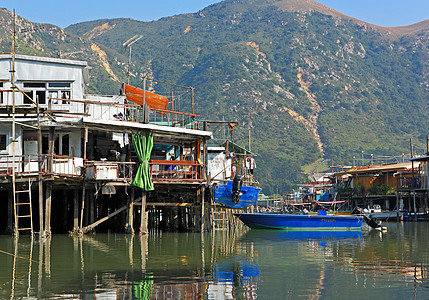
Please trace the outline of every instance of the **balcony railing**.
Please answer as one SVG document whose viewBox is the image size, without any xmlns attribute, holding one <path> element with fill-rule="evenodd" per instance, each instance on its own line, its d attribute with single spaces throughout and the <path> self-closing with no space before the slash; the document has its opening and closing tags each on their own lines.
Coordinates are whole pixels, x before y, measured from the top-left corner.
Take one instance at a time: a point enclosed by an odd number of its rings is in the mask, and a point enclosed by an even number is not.
<svg viewBox="0 0 429 300">
<path fill-rule="evenodd" d="M 198 124 L 194 119 L 200 115 L 170 110 L 150 109 L 146 112 L 141 105 L 130 103 L 122 103 L 124 100 L 111 98 L 110 102 L 93 100 L 83 100 L 67 99 L 68 103 L 74 103 L 82 105 L 70 105 L 67 114 L 74 115 L 78 117 L 86 116 L 95 119 L 109 121 L 127 121 L 144 123 L 145 122 L 162 126 L 177 127 L 192 129 L 198 129 Z M 59 98 L 48 98 L 49 103 L 48 107 L 54 107 L 53 102 L 61 102 L 66 100 Z M 60 115 L 61 115 L 61 111 L 53 112 Z M 78 111 L 71 111 L 74 107 Z"/>
<path fill-rule="evenodd" d="M 43 174 L 49 174 L 73 176 L 80 176 L 83 165 L 83 159 L 81 158 L 71 157 L 59 155 L 50 155 L 45 154 L 41 155 L 42 171 Z M 38 155 L 21 155 L 17 156 L 3 156 L 0 160 L 0 174 L 4 176 L 11 176 L 13 172 L 18 175 L 36 175 L 39 171 L 39 160 Z"/>
<path fill-rule="evenodd" d="M 56 175 L 63 176 L 80 177 L 84 175 L 83 170 L 85 166 L 85 177 L 90 180 L 121 180 L 130 181 L 133 177 L 138 164 L 134 162 L 100 161 L 89 161 L 82 158 L 57 155 L 52 155 L 43 154 L 41 157 L 43 175 Z M 203 165 L 195 161 L 151 160 L 149 163 L 151 176 L 154 182 L 170 181 L 181 182 L 188 182 L 203 181 L 205 177 Z M 29 176 L 38 174 L 39 169 L 38 162 L 39 164 L 38 155 L 22 155 L 18 156 L 5 156 L 0 159 L 0 176 L 6 177 L 11 176 L 14 171 L 17 176 Z"/>
<path fill-rule="evenodd" d="M 418 175 L 415 177 L 408 177 L 400 176 L 396 177 L 397 181 L 397 188 L 400 190 L 412 190 L 419 189 L 421 188 L 421 184 L 419 176 Z"/>
<path fill-rule="evenodd" d="M 195 161 L 186 161 L 164 160 L 151 160 L 149 163 L 150 167 L 150 171 L 153 181 L 204 181 L 203 169 L 203 165 Z"/>
</svg>

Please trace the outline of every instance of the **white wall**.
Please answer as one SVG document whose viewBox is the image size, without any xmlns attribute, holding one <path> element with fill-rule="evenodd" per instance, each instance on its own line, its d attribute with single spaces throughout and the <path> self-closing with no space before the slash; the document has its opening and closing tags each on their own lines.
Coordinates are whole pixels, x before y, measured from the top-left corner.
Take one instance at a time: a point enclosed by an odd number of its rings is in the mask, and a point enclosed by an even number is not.
<svg viewBox="0 0 429 300">
<path fill-rule="evenodd" d="M 23 86 L 23 82 L 69 82 L 72 84 L 71 89 L 72 99 L 79 100 L 83 100 L 85 89 L 85 80 L 84 76 L 86 66 L 86 62 L 49 58 L 26 56 L 17 54 L 15 64 L 15 80 L 16 84 L 20 89 L 24 90 Z M 0 80 L 11 80 L 11 75 L 10 71 L 12 68 L 11 55 L 0 55 Z M 68 106 L 72 111 L 83 112 L 83 104 L 77 103 L 72 103 Z M 5 93 L 3 103 L 12 105 L 12 93 Z M 23 95 L 19 92 L 15 94 L 15 104 L 23 104 Z M 11 89 L 10 83 L 4 83 L 3 89 Z"/>
</svg>

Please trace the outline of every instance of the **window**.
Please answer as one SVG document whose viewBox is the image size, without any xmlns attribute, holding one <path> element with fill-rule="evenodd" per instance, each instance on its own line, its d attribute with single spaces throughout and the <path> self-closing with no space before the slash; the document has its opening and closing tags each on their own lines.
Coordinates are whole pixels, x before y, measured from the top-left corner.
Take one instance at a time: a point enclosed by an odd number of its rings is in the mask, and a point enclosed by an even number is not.
<svg viewBox="0 0 429 300">
<path fill-rule="evenodd" d="M 25 94 L 23 98 L 23 104 L 35 104 L 31 99 L 32 99 L 42 105 L 46 105 L 48 103 L 47 98 L 55 98 L 52 100 L 52 104 L 68 104 L 71 102 L 61 99 L 71 99 L 71 92 L 72 82 L 50 82 L 46 83 L 42 82 L 23 82 L 23 86 Z M 2 101 L 1 97 L 0 101 Z"/>
<path fill-rule="evenodd" d="M 52 82 L 48 84 L 48 87 L 51 88 L 69 88 L 71 87 L 71 83 L 69 82 Z"/>
<path fill-rule="evenodd" d="M 69 139 L 69 134 L 61 134 L 61 133 L 55 135 L 54 148 L 54 153 L 56 154 L 68 156 L 70 155 L 69 150 L 69 144 L 70 146 Z"/>
<path fill-rule="evenodd" d="M 62 135 L 62 153 L 60 154 L 65 155 L 69 156 L 69 134 L 66 134 Z"/>
<path fill-rule="evenodd" d="M 6 150 L 7 142 L 6 144 L 7 139 L 7 135 L 3 134 L 0 134 L 0 151 L 2 151 Z"/>
<path fill-rule="evenodd" d="M 59 100 L 62 99 L 71 99 L 71 87 L 72 83 L 70 82 L 51 82 L 49 83 L 48 84 L 48 90 L 49 90 L 48 94 L 50 98 L 56 98 L 58 99 L 53 99 L 53 104 L 69 104 L 70 102 L 71 101 Z"/>
<path fill-rule="evenodd" d="M 0 82 L 0 103 L 3 103 L 3 90 L 2 92 L 3 86 L 3 82 Z"/>
<path fill-rule="evenodd" d="M 44 90 L 42 91 L 36 91 L 36 102 L 37 100 L 39 104 L 46 104 L 46 91 Z"/>
<path fill-rule="evenodd" d="M 24 88 L 41 88 L 45 89 L 46 88 L 46 84 L 45 83 L 29 82 L 24 82 L 23 84 Z"/>
<path fill-rule="evenodd" d="M 24 91 L 24 104 L 33 104 L 33 100 L 32 102 L 33 96 L 33 91 Z"/>
</svg>

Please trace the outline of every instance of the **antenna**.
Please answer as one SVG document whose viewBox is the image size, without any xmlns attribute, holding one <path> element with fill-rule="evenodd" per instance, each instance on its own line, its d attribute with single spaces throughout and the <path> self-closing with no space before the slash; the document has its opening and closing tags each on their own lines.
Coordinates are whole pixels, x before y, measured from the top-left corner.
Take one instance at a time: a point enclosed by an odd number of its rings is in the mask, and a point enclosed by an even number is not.
<svg viewBox="0 0 429 300">
<path fill-rule="evenodd" d="M 130 72 L 131 62 L 131 53 L 132 45 L 143 37 L 143 35 L 135 35 L 129 39 L 125 42 L 123 43 L 123 47 L 125 48 L 129 47 L 130 50 L 129 53 L 128 72 L 127 70 L 128 81 L 128 85 L 129 83 Z"/>
</svg>

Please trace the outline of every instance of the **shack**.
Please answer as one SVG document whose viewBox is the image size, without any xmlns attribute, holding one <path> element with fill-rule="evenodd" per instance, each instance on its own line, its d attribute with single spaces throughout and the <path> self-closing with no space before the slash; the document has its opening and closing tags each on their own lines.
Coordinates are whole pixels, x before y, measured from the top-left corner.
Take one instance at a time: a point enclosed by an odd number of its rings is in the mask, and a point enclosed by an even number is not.
<svg viewBox="0 0 429 300">
<path fill-rule="evenodd" d="M 192 112 L 184 112 L 173 108 L 174 95 L 161 96 L 166 102 L 165 109 L 153 106 L 148 99 L 153 93 L 141 94 L 142 104 L 135 103 L 124 93 L 113 96 L 89 95 L 85 93 L 88 82 L 87 62 L 62 59 L 11 54 L 0 54 L 0 194 L 0 231 L 8 233 L 37 232 L 41 235 L 70 232 L 81 233 L 93 230 L 108 231 L 147 232 L 151 230 L 207 230 L 204 224 L 207 208 L 204 204 L 207 181 L 205 162 L 206 144 L 212 136 L 212 132 L 198 129 L 197 116 L 193 111 L 193 89 L 185 87 L 191 96 L 188 105 L 182 103 L 182 107 L 192 108 Z M 138 217 L 141 222 L 133 222 Z"/>
</svg>

